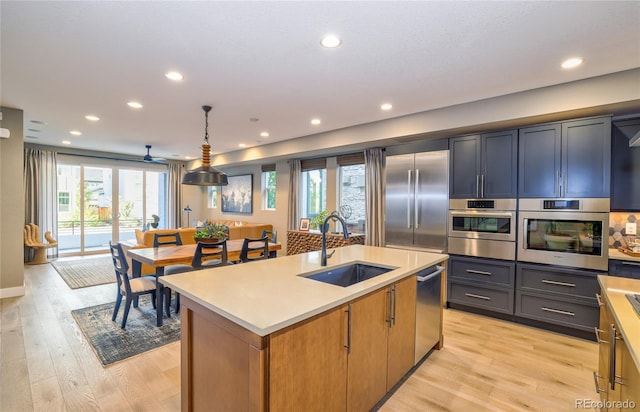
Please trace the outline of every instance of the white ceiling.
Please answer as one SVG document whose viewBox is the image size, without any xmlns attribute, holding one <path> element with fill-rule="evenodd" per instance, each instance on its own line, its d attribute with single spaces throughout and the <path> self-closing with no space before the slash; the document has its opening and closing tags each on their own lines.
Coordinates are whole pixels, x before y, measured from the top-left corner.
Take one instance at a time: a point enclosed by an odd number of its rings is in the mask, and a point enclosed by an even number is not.
<svg viewBox="0 0 640 412">
<path fill-rule="evenodd" d="M 0 105 L 25 110 L 25 142 L 62 146 L 62 140 L 71 140 L 71 147 L 143 156 L 145 143 L 153 145 L 152 155 L 169 158 L 199 157 L 204 133 L 204 103 L 214 107 L 209 119 L 210 142 L 215 153 L 238 150 L 238 143 L 254 146 L 482 99 L 640 67 L 640 1 L 518 2 L 512 1 L 266 2 L 156 2 L 56 1 L 34 2 L 0 1 L 1 44 Z M 338 34 L 344 42 L 338 49 L 323 49 L 318 42 L 328 33 Z M 585 63 L 572 71 L 561 70 L 560 62 L 571 56 L 583 56 Z M 180 83 L 170 82 L 163 74 L 170 70 L 180 71 L 186 78 Z M 135 112 L 125 104 L 130 100 L 139 100 L 145 107 Z M 95 114 L 102 119 L 95 124 L 83 119 L 86 114 Z M 384 113 L 379 107 L 383 102 L 393 103 L 393 110 Z M 309 124 L 314 116 L 323 119 L 319 127 Z M 84 133 L 78 138 L 68 133 L 75 129 Z M 269 131 L 270 138 L 260 138 L 260 131 Z M 46 125 L 33 124 L 32 120 L 45 121 Z"/>
</svg>

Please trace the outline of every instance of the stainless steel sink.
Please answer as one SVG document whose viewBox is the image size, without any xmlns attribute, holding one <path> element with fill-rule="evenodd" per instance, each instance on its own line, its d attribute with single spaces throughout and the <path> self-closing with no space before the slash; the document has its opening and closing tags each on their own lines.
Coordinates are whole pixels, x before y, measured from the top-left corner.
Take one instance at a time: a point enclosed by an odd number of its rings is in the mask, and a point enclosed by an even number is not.
<svg viewBox="0 0 640 412">
<path fill-rule="evenodd" d="M 361 263 L 348 264 L 350 265 L 334 267 L 324 271 L 310 274 L 302 274 L 301 276 L 310 279 L 338 286 L 345 287 L 370 279 L 395 269 L 395 268 L 382 267 Z"/>
</svg>

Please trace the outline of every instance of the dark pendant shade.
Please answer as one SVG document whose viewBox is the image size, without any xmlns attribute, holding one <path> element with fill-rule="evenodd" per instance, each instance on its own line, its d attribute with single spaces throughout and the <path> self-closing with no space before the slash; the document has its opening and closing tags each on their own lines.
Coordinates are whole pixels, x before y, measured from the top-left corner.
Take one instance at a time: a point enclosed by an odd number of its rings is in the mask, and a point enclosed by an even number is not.
<svg viewBox="0 0 640 412">
<path fill-rule="evenodd" d="M 227 175 L 224 173 L 212 167 L 202 166 L 189 171 L 183 176 L 182 184 L 204 186 L 226 186 L 228 183 Z"/>
</svg>

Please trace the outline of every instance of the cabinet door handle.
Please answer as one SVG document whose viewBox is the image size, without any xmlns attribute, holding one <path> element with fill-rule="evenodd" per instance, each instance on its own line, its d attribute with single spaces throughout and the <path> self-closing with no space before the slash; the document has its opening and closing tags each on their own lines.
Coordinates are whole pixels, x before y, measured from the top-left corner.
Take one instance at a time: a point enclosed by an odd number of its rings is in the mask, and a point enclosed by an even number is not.
<svg viewBox="0 0 640 412">
<path fill-rule="evenodd" d="M 560 314 L 570 316 L 575 316 L 575 313 L 569 311 L 565 311 L 551 308 L 543 307 L 541 307 L 541 310 L 548 312 Z"/>
<path fill-rule="evenodd" d="M 606 389 L 601 389 L 599 386 L 598 378 L 601 378 L 601 374 L 600 376 L 596 371 L 593 371 L 593 374 L 596 391 L 597 393 L 601 393 L 606 392 Z"/>
<path fill-rule="evenodd" d="M 408 169 L 407 182 L 407 228 L 410 229 L 412 228 L 411 221 L 411 189 L 411 179 L 412 171 Z M 414 195 L 415 197 L 415 192 Z"/>
<path fill-rule="evenodd" d="M 350 355 L 351 345 L 352 323 L 352 304 L 349 304 L 347 310 L 344 311 L 347 313 L 347 342 L 344 346 L 347 350 L 347 354 Z"/>
<path fill-rule="evenodd" d="M 640 266 L 640 263 L 629 262 L 627 261 L 622 261 L 622 265 L 635 266 Z"/>
<path fill-rule="evenodd" d="M 485 174 L 481 175 L 481 180 L 480 193 L 480 197 L 483 198 L 485 197 Z"/>
<path fill-rule="evenodd" d="M 542 282 L 542 283 L 560 286 L 571 287 L 576 287 L 576 284 L 563 282 L 556 281 L 543 279 Z"/>
<path fill-rule="evenodd" d="M 595 326 L 594 325 L 594 330 L 596 337 L 596 341 L 599 343 L 610 343 L 607 341 L 601 340 L 598 333 L 603 332 L 603 331 L 597 328 L 599 327 Z"/>
<path fill-rule="evenodd" d="M 469 293 L 465 293 L 465 296 L 473 298 L 485 300 L 490 301 L 491 299 L 490 297 L 486 296 Z"/>
<path fill-rule="evenodd" d="M 560 175 L 560 171 L 558 170 L 555 171 L 556 179 L 556 192 L 558 196 L 561 196 L 561 190 Z"/>
<path fill-rule="evenodd" d="M 476 175 L 476 198 L 480 198 L 479 189 L 480 191 L 480 175 Z"/>
<path fill-rule="evenodd" d="M 596 293 L 595 295 L 596 297 L 598 306 L 600 307 L 604 306 L 604 303 L 602 302 L 600 294 Z"/>
<path fill-rule="evenodd" d="M 466 272 L 473 274 L 483 275 L 487 276 L 491 276 L 493 274 L 490 272 L 482 271 L 470 269 L 466 269 Z"/>
<path fill-rule="evenodd" d="M 622 377 L 615 374 L 616 358 L 616 341 L 621 338 L 617 335 L 615 324 L 611 323 L 610 325 L 609 350 L 609 381 L 611 390 L 615 390 L 615 384 L 623 385 L 623 382 L 617 379 Z"/>
<path fill-rule="evenodd" d="M 388 292 L 389 298 L 389 308 L 388 306 L 389 314 L 389 318 L 388 322 L 389 324 L 389 328 L 392 328 L 396 321 L 396 292 L 395 285 L 394 285 L 389 288 Z"/>
</svg>

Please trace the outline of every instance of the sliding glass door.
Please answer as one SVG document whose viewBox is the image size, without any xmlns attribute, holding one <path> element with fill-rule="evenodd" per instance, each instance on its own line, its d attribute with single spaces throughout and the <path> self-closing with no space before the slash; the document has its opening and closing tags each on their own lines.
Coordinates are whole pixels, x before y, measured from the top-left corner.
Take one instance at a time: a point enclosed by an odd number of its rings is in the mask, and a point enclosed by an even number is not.
<svg viewBox="0 0 640 412">
<path fill-rule="evenodd" d="M 164 228 L 166 223 L 166 172 L 161 170 L 147 170 L 139 168 L 84 164 L 76 165 L 59 162 L 58 169 L 58 230 L 59 254 L 64 255 L 78 255 L 107 252 L 109 241 L 119 242 L 135 239 L 135 229 L 142 230 L 155 227 Z"/>
</svg>

